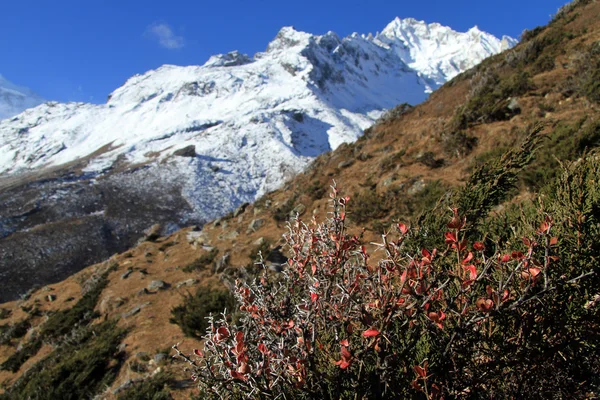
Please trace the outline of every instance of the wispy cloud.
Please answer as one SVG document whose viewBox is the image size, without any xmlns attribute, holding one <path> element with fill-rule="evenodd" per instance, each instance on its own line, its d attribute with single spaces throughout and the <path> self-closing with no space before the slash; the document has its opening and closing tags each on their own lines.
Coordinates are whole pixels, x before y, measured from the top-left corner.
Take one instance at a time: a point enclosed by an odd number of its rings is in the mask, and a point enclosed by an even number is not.
<svg viewBox="0 0 600 400">
<path fill-rule="evenodd" d="M 153 23 L 146 29 L 146 34 L 153 38 L 157 40 L 159 45 L 165 48 L 170 49 L 178 49 L 184 47 L 184 38 L 181 36 L 177 36 L 170 26 L 165 23 Z"/>
</svg>

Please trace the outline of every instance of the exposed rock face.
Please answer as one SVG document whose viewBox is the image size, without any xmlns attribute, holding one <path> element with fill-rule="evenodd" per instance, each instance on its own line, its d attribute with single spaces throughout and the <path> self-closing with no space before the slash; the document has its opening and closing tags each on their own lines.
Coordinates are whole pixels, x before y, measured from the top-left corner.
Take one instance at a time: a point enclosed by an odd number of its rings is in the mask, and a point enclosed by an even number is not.
<svg viewBox="0 0 600 400">
<path fill-rule="evenodd" d="M 190 145 L 178 150 L 176 150 L 173 154 L 176 156 L 193 158 L 197 156 L 196 155 L 195 145 Z"/>
</svg>

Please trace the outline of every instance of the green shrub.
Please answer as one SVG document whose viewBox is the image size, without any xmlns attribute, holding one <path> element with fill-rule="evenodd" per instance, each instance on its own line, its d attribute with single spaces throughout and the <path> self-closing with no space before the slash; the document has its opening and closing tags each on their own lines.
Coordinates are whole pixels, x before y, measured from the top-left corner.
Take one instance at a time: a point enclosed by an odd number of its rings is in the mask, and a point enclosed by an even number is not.
<svg viewBox="0 0 600 400">
<path fill-rule="evenodd" d="M 0 345 L 4 345 L 10 343 L 14 339 L 22 338 L 27 332 L 31 328 L 31 324 L 29 318 L 20 321 L 13 324 L 0 326 Z"/>
<path fill-rule="evenodd" d="M 170 388 L 174 385 L 175 381 L 171 375 L 161 371 L 160 373 L 133 385 L 131 388 L 118 396 L 118 400 L 172 400 L 172 397 L 170 393 Z"/>
<path fill-rule="evenodd" d="M 520 112 L 520 109 L 511 108 L 510 103 L 510 98 L 520 96 L 526 93 L 534 87 L 527 72 L 520 71 L 503 78 L 492 72 L 487 71 L 474 78 L 474 88 L 468 101 L 462 106 L 457 109 L 450 126 L 450 131 L 460 131 L 466 129 L 471 124 L 506 120 Z"/>
<path fill-rule="evenodd" d="M 600 122 L 591 122 L 587 123 L 583 120 L 573 124 L 559 123 L 545 139 L 545 141 L 537 153 L 536 159 L 532 163 L 522 174 L 522 182 L 527 186 L 538 190 L 552 181 L 560 171 L 560 162 L 575 160 L 586 151 L 600 146 Z"/>
<path fill-rule="evenodd" d="M 213 314 L 220 314 L 226 309 L 231 311 L 235 305 L 233 297 L 229 291 L 225 289 L 215 289 L 199 288 L 194 295 L 187 293 L 182 304 L 173 308 L 171 311 L 172 316 L 170 320 L 171 323 L 179 325 L 185 335 L 190 337 L 199 338 L 203 335 L 208 325 L 207 317 Z"/>
<path fill-rule="evenodd" d="M 317 180 L 313 181 L 312 181 L 310 185 L 305 189 L 304 193 L 305 193 L 313 200 L 317 200 L 322 198 L 326 192 L 326 189 L 325 189 L 323 184 L 322 184 Z"/>
<path fill-rule="evenodd" d="M 31 341 L 27 343 L 14 353 L 5 361 L 0 365 L 0 370 L 9 371 L 13 373 L 17 372 L 24 363 L 30 358 L 34 356 L 38 352 L 42 345 L 42 341 L 38 338 L 36 338 Z"/>
<path fill-rule="evenodd" d="M 478 140 L 476 137 L 470 136 L 463 131 L 456 131 L 458 132 L 447 133 L 442 136 L 442 141 L 443 149 L 444 153 L 452 157 L 464 157 L 472 152 L 475 148 L 477 146 Z"/>
<path fill-rule="evenodd" d="M 379 167 L 382 172 L 386 172 L 392 169 L 401 164 L 402 157 L 405 155 L 406 151 L 407 150 L 403 149 L 399 151 L 387 156 L 380 162 Z"/>
<path fill-rule="evenodd" d="M 41 327 L 39 335 L 44 341 L 50 341 L 58 339 L 62 336 L 67 334 L 81 326 L 84 326 L 99 315 L 94 311 L 95 307 L 102 292 L 108 283 L 107 272 L 98 278 L 92 285 L 92 286 L 72 308 L 60 311 L 51 316 Z"/>
<path fill-rule="evenodd" d="M 283 204 L 276 208 L 273 214 L 274 221 L 283 222 L 288 221 L 290 214 L 294 208 L 297 197 L 295 193 L 293 196 L 286 200 Z"/>
<path fill-rule="evenodd" d="M 202 255 L 183 268 L 182 270 L 187 273 L 198 271 L 204 269 L 212 263 L 215 259 L 219 252 L 218 248 L 213 248 L 208 252 Z"/>
<path fill-rule="evenodd" d="M 396 233 L 385 236 L 377 248 L 386 253 L 379 263 L 372 262 L 359 237 L 347 234 L 344 224 L 348 200 L 336 193 L 332 201 L 332 217 L 316 228 L 295 223 L 286 237 L 293 253 L 286 275 L 267 275 L 251 282 L 237 282 L 235 291 L 242 315 L 238 326 L 224 319 L 211 319 L 202 348 L 189 357 L 204 398 L 242 398 L 253 389 L 264 398 L 312 399 L 357 398 L 594 398 L 600 385 L 600 359 L 596 356 L 600 338 L 600 275 L 597 262 L 600 256 L 600 164 L 595 153 L 565 168 L 541 208 L 512 219 L 499 241 L 492 244 L 481 230 L 493 206 L 505 196 L 504 189 L 515 184 L 518 172 L 529 162 L 537 131 L 533 130 L 521 147 L 475 173 L 468 184 L 455 199 L 473 209 L 452 209 L 442 225 L 428 225 L 411 228 L 398 223 Z M 440 247 L 412 247 L 423 236 L 441 236 Z"/>
<path fill-rule="evenodd" d="M 21 377 L 4 394 L 0 395 L 0 399 L 5 400 L 35 399 L 42 400 L 52 400 L 56 399 L 73 400 L 93 397 L 112 383 L 118 372 L 123 362 L 118 347 L 124 335 L 124 331 L 117 328 L 115 322 L 105 322 L 101 324 L 82 328 L 67 341 L 63 342 L 57 349 L 44 359 L 36 364 Z"/>
<path fill-rule="evenodd" d="M 31 340 L 7 359 L 0 367 L 0 369 L 15 372 L 30 358 L 37 354 L 43 342 L 57 343 L 62 341 L 63 337 L 74 332 L 90 323 L 99 314 L 94 309 L 101 294 L 108 282 L 107 277 L 110 270 L 105 273 L 96 279 L 91 279 L 89 285 L 89 289 L 77 303 L 72 308 L 60 311 L 50 316 Z M 27 320 L 27 324 L 22 326 L 20 331 L 22 337 L 30 326 Z"/>
</svg>

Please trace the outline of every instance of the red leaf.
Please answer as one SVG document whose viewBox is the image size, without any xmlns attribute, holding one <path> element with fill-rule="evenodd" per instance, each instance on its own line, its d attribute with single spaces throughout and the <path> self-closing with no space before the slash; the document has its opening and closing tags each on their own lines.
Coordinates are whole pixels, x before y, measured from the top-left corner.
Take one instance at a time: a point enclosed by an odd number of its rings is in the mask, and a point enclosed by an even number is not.
<svg viewBox="0 0 600 400">
<path fill-rule="evenodd" d="M 318 299 L 319 295 L 318 297 L 318 294 L 314 293 L 311 293 L 311 301 L 314 302 Z"/>
<path fill-rule="evenodd" d="M 364 337 L 374 337 L 379 335 L 380 333 L 378 330 L 374 329 L 369 329 L 363 332 L 363 334 Z"/>
<path fill-rule="evenodd" d="M 489 313 L 493 308 L 494 304 L 492 300 L 490 299 L 485 299 L 481 298 L 476 301 L 476 305 L 479 310 L 485 313 Z"/>
<path fill-rule="evenodd" d="M 215 341 L 219 341 L 227 339 L 229 336 L 229 331 L 224 327 L 220 327 L 217 329 L 217 333 L 215 336 Z"/>
<path fill-rule="evenodd" d="M 241 373 L 242 374 L 246 374 L 250 372 L 250 368 L 246 362 L 241 362 L 237 370 L 237 372 Z"/>
<path fill-rule="evenodd" d="M 534 279 L 540 274 L 541 270 L 539 268 L 533 267 L 528 269 L 529 272 Z"/>
<path fill-rule="evenodd" d="M 470 252 L 469 252 L 466 258 L 462 260 L 462 264 L 465 265 L 469 263 L 473 258 L 473 254 Z"/>
<path fill-rule="evenodd" d="M 258 346 L 258 350 L 263 354 L 266 354 L 267 353 L 267 349 L 265 345 L 262 343 L 261 342 Z"/>
<path fill-rule="evenodd" d="M 550 240 L 550 245 L 553 246 L 557 244 L 558 242 L 558 238 L 556 237 L 552 237 Z"/>
<path fill-rule="evenodd" d="M 422 248 L 422 252 L 421 252 L 423 256 L 427 258 L 431 258 L 431 254 L 428 250 L 424 248 L 423 250 Z"/>
<path fill-rule="evenodd" d="M 478 251 L 482 251 L 486 248 L 485 247 L 482 242 L 475 242 L 473 245 L 474 250 Z"/>
<path fill-rule="evenodd" d="M 312 273 L 314 276 L 316 273 L 316 268 L 317 270 L 316 264 L 313 263 L 311 267 Z"/>
<path fill-rule="evenodd" d="M 230 374 L 232 378 L 241 380 L 246 381 L 247 379 L 245 376 L 238 372 L 233 370 L 230 370 Z"/>
<path fill-rule="evenodd" d="M 457 238 L 455 233 L 453 232 L 446 232 L 445 235 L 445 243 L 448 244 L 453 244 L 457 242 Z"/>
<path fill-rule="evenodd" d="M 237 343 L 243 343 L 244 335 L 243 331 L 238 331 L 235 338 Z"/>
<path fill-rule="evenodd" d="M 344 346 L 348 347 L 349 345 L 349 341 L 347 339 L 343 339 L 345 340 L 340 341 L 340 343 L 343 347 Z"/>
<path fill-rule="evenodd" d="M 468 265 L 463 268 L 469 272 L 469 280 L 474 281 L 477 277 L 477 270 L 475 266 L 476 265 Z"/>
<path fill-rule="evenodd" d="M 404 235 L 408 232 L 409 229 L 408 228 L 405 224 L 401 223 L 400 222 L 397 226 L 400 232 Z"/>
<path fill-rule="evenodd" d="M 349 367 L 350 366 L 350 362 L 346 361 L 342 359 L 336 362 L 336 365 L 339 365 L 341 369 L 345 369 Z"/>
<path fill-rule="evenodd" d="M 415 365 L 413 368 L 415 372 L 420 376 L 418 377 L 425 378 L 427 374 L 426 368 L 422 368 L 421 366 Z"/>
<path fill-rule="evenodd" d="M 200 357 L 203 357 L 203 353 L 198 349 L 195 349 L 193 350 L 194 354 L 195 354 Z"/>
<path fill-rule="evenodd" d="M 341 355 L 343 359 L 350 360 L 352 358 L 352 354 L 348 351 L 346 347 L 341 347 Z"/>
<path fill-rule="evenodd" d="M 510 258 L 511 258 L 509 254 L 506 254 L 502 256 L 500 261 L 504 263 L 508 262 L 509 260 L 510 262 Z"/>
</svg>

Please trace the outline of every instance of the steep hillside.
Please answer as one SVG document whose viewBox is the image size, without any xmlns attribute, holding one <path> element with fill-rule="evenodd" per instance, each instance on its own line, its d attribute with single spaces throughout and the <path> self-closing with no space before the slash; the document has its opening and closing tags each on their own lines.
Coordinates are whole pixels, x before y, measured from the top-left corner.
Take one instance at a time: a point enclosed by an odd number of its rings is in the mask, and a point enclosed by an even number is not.
<svg viewBox="0 0 600 400">
<path fill-rule="evenodd" d="M 164 235 L 190 224 L 202 224 L 274 189 L 306 167 L 316 156 L 358 138 L 384 110 L 403 102 L 418 104 L 442 83 L 488 56 L 515 44 L 509 37 L 501 40 L 475 28 L 463 34 L 437 24 L 396 19 L 377 37 L 354 34 L 344 39 L 331 32 L 318 36 L 283 27 L 264 52 L 251 57 L 235 52 L 211 57 L 203 66 L 167 66 L 132 77 L 101 105 L 49 102 L 0 123 L 0 201 L 5 205 L 0 211 L 0 300 L 13 299 L 33 286 L 62 279 L 85 265 L 93 264 L 130 247 L 153 223 L 160 223 Z"/>
<path fill-rule="evenodd" d="M 401 105 L 384 114 L 356 143 L 340 145 L 336 150 L 318 156 L 305 172 L 290 180 L 279 190 L 265 194 L 254 203 L 240 206 L 233 212 L 206 225 L 199 231 L 187 229 L 162 238 L 151 237 L 130 251 L 113 257 L 105 263 L 90 267 L 63 282 L 35 291 L 26 299 L 1 305 L 2 343 L 0 347 L 0 382 L 4 381 L 5 398 L 10 399 L 33 393 L 31 385 L 41 387 L 56 378 L 52 371 L 75 364 L 75 360 L 52 357 L 62 350 L 75 355 L 73 348 L 90 340 L 84 332 L 78 337 L 64 321 L 70 321 L 59 310 L 74 310 L 85 292 L 95 293 L 89 287 L 99 287 L 97 296 L 82 303 L 79 314 L 94 308 L 99 314 L 87 319 L 97 323 L 116 320 L 117 326 L 126 330 L 118 340 L 106 333 L 98 334 L 106 345 L 109 361 L 93 376 L 111 386 L 102 397 L 113 398 L 128 392 L 113 392 L 130 379 L 146 379 L 130 385 L 135 389 L 157 392 L 167 382 L 174 398 L 185 398 L 196 392 L 183 363 L 160 356 L 166 347 L 181 342 L 179 347 L 187 352 L 200 345 L 196 338 L 185 338 L 180 327 L 169 322 L 172 308 L 181 303 L 193 304 L 185 293 L 210 293 L 237 278 L 248 278 L 253 272 L 253 258 L 260 249 L 266 254 L 280 243 L 290 217 L 299 215 L 304 221 L 314 217 L 322 221 L 329 210 L 327 200 L 328 187 L 334 179 L 343 193 L 351 196 L 347 217 L 351 231 L 357 233 L 366 228 L 363 240 L 367 244 L 380 239 L 380 234 L 394 222 L 402 221 L 417 226 L 435 205 L 454 189 L 461 187 L 478 165 L 495 160 L 506 151 L 519 147 L 532 123 L 544 123 L 540 150 L 536 150 L 534 160 L 520 173 L 518 184 L 492 211 L 500 214 L 512 205 L 533 197 L 556 177 L 561 161 L 575 160 L 600 144 L 600 93 L 597 85 L 600 68 L 600 5 L 594 1 L 577 1 L 559 13 L 548 26 L 525 33 L 522 42 L 512 50 L 485 60 L 482 64 L 458 76 L 432 94 L 426 102 L 416 107 Z M 49 354 L 46 375 L 38 377 L 36 363 Z M 182 325 L 189 328 L 203 315 L 191 313 Z M 163 371 L 174 371 L 173 381 L 164 378 Z M 93 276 L 105 276 L 105 288 L 97 286 L 101 279 Z"/>
</svg>

